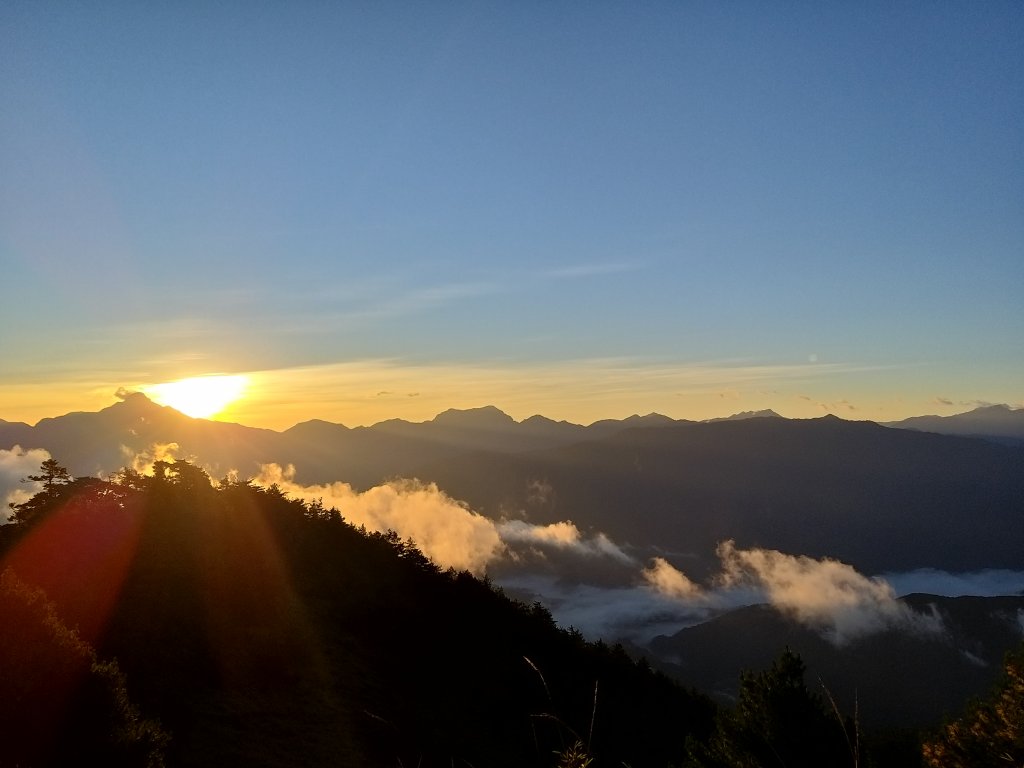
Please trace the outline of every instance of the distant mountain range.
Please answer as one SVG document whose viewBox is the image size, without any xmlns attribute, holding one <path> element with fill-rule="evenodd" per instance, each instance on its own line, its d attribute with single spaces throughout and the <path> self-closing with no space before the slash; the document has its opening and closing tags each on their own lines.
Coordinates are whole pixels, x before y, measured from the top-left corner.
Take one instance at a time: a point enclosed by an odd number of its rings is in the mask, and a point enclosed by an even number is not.
<svg viewBox="0 0 1024 768">
<path fill-rule="evenodd" d="M 1024 445 L 1024 408 L 1013 409 L 1004 404 L 980 407 L 968 412 L 944 417 L 935 415 L 913 417 L 895 422 L 889 422 L 884 425 L 905 429 L 944 434 L 976 437 L 1016 445 Z"/>
<path fill-rule="evenodd" d="M 657 414 L 578 425 L 536 416 L 518 423 L 495 407 L 447 411 L 426 422 L 389 421 L 357 429 L 318 420 L 304 422 L 282 432 L 190 418 L 133 393 L 105 410 L 44 419 L 34 426 L 0 421 L 0 447 L 44 448 L 77 476 L 114 472 L 157 445 L 176 443 L 178 458 L 193 458 L 217 478 L 235 469 L 244 476 L 255 474 L 263 463 L 296 466 L 295 481 L 308 485 L 341 480 L 362 490 L 399 476 L 430 482 L 493 519 L 524 518 L 543 524 L 570 519 L 583 531 L 602 531 L 625 546 L 657 548 L 687 559 L 697 576 L 715 568 L 714 548 L 719 541 L 732 537 L 740 547 L 759 546 L 818 557 L 832 555 L 867 573 L 896 572 L 928 567 L 959 571 L 987 568 L 1024 569 L 1024 447 L 825 417 L 794 421 L 768 411 L 704 423 L 674 420 Z M 970 423 L 1007 424 L 1024 412 L 981 408 Z"/>
</svg>

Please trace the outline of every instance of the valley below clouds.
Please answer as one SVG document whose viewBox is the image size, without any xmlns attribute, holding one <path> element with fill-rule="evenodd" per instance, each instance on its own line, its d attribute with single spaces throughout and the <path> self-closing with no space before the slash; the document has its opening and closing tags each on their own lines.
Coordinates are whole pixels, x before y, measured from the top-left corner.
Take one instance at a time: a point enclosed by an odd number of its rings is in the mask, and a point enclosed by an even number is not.
<svg viewBox="0 0 1024 768">
<path fill-rule="evenodd" d="M 336 509 L 348 523 L 377 532 L 395 531 L 402 539 L 411 541 L 439 567 L 486 574 L 515 597 L 543 603 L 563 626 L 577 629 L 592 639 L 627 640 L 642 644 L 658 634 L 668 634 L 734 608 L 757 604 L 771 604 L 839 647 L 868 634 L 894 629 L 920 634 L 941 634 L 944 628 L 938 615 L 916 612 L 900 600 L 894 584 L 914 585 L 912 591 L 947 596 L 970 594 L 1014 594 L 1024 591 L 1024 572 L 1000 571 L 954 574 L 932 569 L 877 577 L 865 576 L 849 565 L 830 558 L 814 558 L 761 548 L 740 549 L 733 540 L 722 541 L 715 552 L 721 568 L 703 583 L 694 582 L 655 547 L 620 546 L 601 531 L 584 534 L 571 520 L 536 525 L 521 519 L 490 520 L 433 485 L 403 478 L 360 492 L 343 482 L 305 487 L 294 482 L 295 468 L 265 465 L 253 482 L 266 487 L 275 485 L 289 496 Z"/>
</svg>

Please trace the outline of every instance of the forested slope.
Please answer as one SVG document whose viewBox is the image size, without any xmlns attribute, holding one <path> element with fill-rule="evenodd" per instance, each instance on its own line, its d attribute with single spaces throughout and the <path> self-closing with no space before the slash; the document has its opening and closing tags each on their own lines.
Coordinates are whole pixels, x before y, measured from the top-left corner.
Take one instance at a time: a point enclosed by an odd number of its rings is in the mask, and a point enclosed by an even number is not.
<svg viewBox="0 0 1024 768">
<path fill-rule="evenodd" d="M 171 765 L 439 765 L 514 766 L 554 764 L 555 754 L 580 741 L 607 764 L 662 765 L 683 760 L 687 735 L 707 735 L 714 710 L 709 701 L 634 662 L 619 648 L 587 643 L 577 634 L 557 629 L 546 609 L 518 604 L 468 573 L 443 572 L 395 535 L 369 534 L 348 525 L 338 514 L 241 481 L 213 487 L 204 472 L 185 462 L 158 464 L 153 478 L 125 471 L 115 482 L 52 476 L 42 492 L 17 510 L 17 524 L 2 527 L 3 568 L 47 594 L 60 616 L 105 658 L 116 658 L 138 707 L 172 735 L 166 756 Z M 55 726 L 55 740 L 74 733 Z"/>
</svg>

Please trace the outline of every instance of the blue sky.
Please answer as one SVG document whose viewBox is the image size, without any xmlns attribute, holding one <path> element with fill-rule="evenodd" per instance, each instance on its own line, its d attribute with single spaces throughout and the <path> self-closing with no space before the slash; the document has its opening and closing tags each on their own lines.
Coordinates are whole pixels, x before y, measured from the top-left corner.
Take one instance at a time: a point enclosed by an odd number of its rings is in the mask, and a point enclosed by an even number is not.
<svg viewBox="0 0 1024 768">
<path fill-rule="evenodd" d="M 1019 2 L 953 3 L 102 3 L 7 2 L 0 11 L 0 323 L 0 419 L 25 420 L 113 403 L 113 392 L 199 374 L 247 373 L 252 387 L 232 418 L 277 428 L 314 416 L 356 425 L 392 416 L 422 419 L 444 408 L 494 403 L 521 419 L 536 412 L 580 422 L 653 410 L 693 419 L 771 406 L 785 415 L 893 419 L 926 412 L 953 413 L 983 401 L 1024 405 L 1024 10 Z"/>
</svg>

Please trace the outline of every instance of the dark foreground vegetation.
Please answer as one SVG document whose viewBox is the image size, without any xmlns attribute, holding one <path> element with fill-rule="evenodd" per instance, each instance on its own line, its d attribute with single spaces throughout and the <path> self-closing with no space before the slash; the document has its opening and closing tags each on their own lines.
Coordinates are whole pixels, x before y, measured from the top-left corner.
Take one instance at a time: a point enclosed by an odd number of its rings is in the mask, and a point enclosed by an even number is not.
<svg viewBox="0 0 1024 768">
<path fill-rule="evenodd" d="M 0 529 L 0 766 L 96 765 L 115 766 L 558 766 L 821 766 L 896 765 L 947 764 L 959 750 L 974 760 L 996 741 L 976 736 L 1000 732 L 1002 752 L 1020 762 L 1022 733 L 1000 723 L 1021 713 L 1020 663 L 997 694 L 931 739 L 923 754 L 915 734 L 888 745 L 859 732 L 855 719 L 833 709 L 825 696 L 806 687 L 800 658 L 784 652 L 772 669 L 744 676 L 735 708 L 719 711 L 710 700 L 671 681 L 622 651 L 557 628 L 544 607 L 522 605 L 469 573 L 439 570 L 408 541 L 350 527 L 336 511 L 286 498 L 279 490 L 226 479 L 215 486 L 203 471 L 184 461 L 157 464 L 149 477 L 126 469 L 110 480 L 72 479 L 56 461 L 47 461 L 36 476 L 44 490 L 13 510 L 13 523 Z"/>
</svg>

